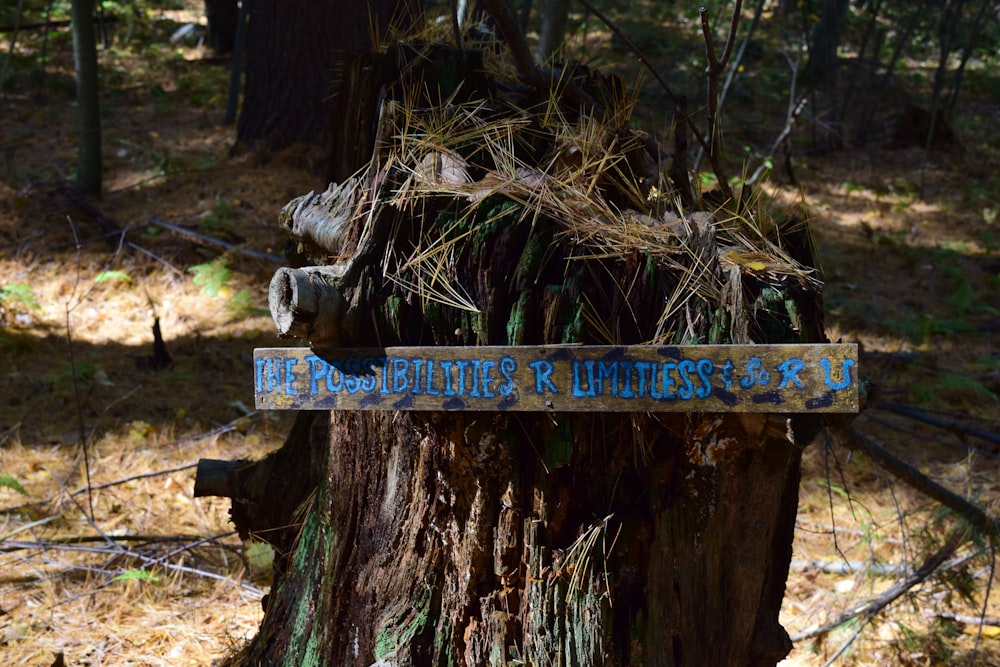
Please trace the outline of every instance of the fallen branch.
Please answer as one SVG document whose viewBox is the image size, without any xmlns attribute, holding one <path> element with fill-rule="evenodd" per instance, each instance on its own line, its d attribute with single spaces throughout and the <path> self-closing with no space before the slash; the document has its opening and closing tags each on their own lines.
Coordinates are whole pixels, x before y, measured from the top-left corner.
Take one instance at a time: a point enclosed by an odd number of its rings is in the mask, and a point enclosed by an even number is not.
<svg viewBox="0 0 1000 667">
<path fill-rule="evenodd" d="M 967 531 L 957 529 L 946 542 L 936 551 L 927 557 L 918 569 L 902 581 L 892 586 L 876 598 L 864 602 L 844 612 L 833 621 L 818 627 L 799 633 L 790 637 L 793 643 L 827 634 L 848 622 L 860 617 L 862 621 L 862 625 L 876 616 L 883 610 L 916 586 L 925 581 L 949 558 L 967 537 Z"/>
<path fill-rule="evenodd" d="M 822 561 L 814 560 L 794 560 L 789 565 L 790 569 L 801 572 L 816 571 L 827 574 L 844 575 L 856 574 L 862 572 L 871 576 L 895 576 L 904 574 L 910 569 L 906 563 L 886 563 L 873 561 L 851 560 Z M 950 570 L 965 564 L 984 553 L 982 549 L 976 549 L 966 554 L 954 558 L 941 565 L 941 570 Z"/>
<path fill-rule="evenodd" d="M 166 221 L 155 216 L 150 216 L 149 223 L 169 230 L 184 235 L 194 238 L 204 243 L 248 257 L 263 260 L 282 265 L 288 263 L 284 257 L 250 249 L 242 248 L 237 245 L 183 226 Z"/>
<path fill-rule="evenodd" d="M 78 545 L 96 542 L 106 542 L 105 537 L 98 535 L 84 535 L 42 540 L 29 541 L 4 539 L 0 541 L 0 552 L 8 553 L 18 551 L 36 549 L 42 551 L 52 549 L 57 546 Z M 195 540 L 202 542 L 205 538 L 195 535 L 137 535 L 116 535 L 112 538 L 118 542 L 160 543 L 169 542 L 182 542 L 186 540 Z M 109 548 L 98 548 L 82 548 L 83 551 L 96 551 L 102 553 L 108 552 Z M 234 536 L 236 532 L 232 531 L 210 538 L 217 539 Z M 59 515 L 54 515 L 48 519 L 59 518 Z"/>
<path fill-rule="evenodd" d="M 934 615 L 940 619 L 964 625 L 972 625 L 983 626 L 1000 627 L 1000 618 L 996 617 L 983 617 L 950 613 L 951 612 L 938 612 Z"/>
<path fill-rule="evenodd" d="M 1000 444 L 1000 433 L 985 430 L 969 426 L 956 420 L 940 418 L 929 414 L 925 411 L 915 407 L 891 402 L 880 401 L 873 407 L 905 416 L 918 421 L 950 431 L 958 435 L 970 435 L 993 443 Z"/>
<path fill-rule="evenodd" d="M 164 561 L 159 557 L 152 557 L 124 548 L 87 546 L 77 544 L 33 543 L 14 543 L 10 546 L 16 546 L 20 549 L 36 548 L 45 551 L 61 551 L 82 552 L 108 555 L 117 558 L 126 557 L 137 561 L 144 567 L 159 566 L 169 570 L 195 575 L 232 584 L 253 594 L 263 596 L 263 591 L 257 587 L 246 583 L 240 579 L 184 565 Z M 84 571 L 96 574 L 110 574 L 107 569 L 64 563 L 48 559 L 42 559 L 46 565 L 60 565 L 72 571 Z M 34 559 L 19 557 L 24 561 L 29 561 Z M 1 551 L 14 551 L 5 547 Z M 176 555 L 180 552 L 175 551 L 170 555 Z M 182 551 L 189 549 L 189 545 Z"/>
</svg>

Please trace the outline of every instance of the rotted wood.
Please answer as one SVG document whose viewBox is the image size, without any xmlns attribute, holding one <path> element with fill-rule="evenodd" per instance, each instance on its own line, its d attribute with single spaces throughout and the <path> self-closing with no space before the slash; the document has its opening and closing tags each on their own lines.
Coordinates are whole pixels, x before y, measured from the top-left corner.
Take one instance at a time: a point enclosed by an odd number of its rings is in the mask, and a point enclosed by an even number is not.
<svg viewBox="0 0 1000 667">
<path fill-rule="evenodd" d="M 341 275 L 337 266 L 313 266 L 300 269 L 282 268 L 275 272 L 269 287 L 269 308 L 279 334 L 309 341 L 315 346 L 337 347 L 350 340 L 354 340 L 352 322 L 357 314 L 348 313 L 347 304 L 337 285 Z"/>
<path fill-rule="evenodd" d="M 343 248 L 344 242 L 355 208 L 358 179 L 353 177 L 340 184 L 331 183 L 324 192 L 318 194 L 312 192 L 294 199 L 284 206 L 279 215 L 279 225 L 287 232 L 301 243 L 306 254 L 314 260 L 331 257 L 338 258 Z"/>
</svg>

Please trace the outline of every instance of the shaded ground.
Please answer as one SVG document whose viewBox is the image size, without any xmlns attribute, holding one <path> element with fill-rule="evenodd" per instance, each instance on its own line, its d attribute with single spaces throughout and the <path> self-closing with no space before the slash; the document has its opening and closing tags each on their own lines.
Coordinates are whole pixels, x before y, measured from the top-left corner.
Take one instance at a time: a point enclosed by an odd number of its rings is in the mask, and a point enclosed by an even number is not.
<svg viewBox="0 0 1000 667">
<path fill-rule="evenodd" d="M 197 14 L 169 13 L 134 26 L 147 46 L 140 55 L 118 47 L 102 53 L 106 195 L 92 205 L 126 232 L 91 241 L 109 231 L 63 187 L 72 176 L 75 154 L 67 33 L 57 33 L 49 45 L 53 57 L 42 81 L 31 41 L 19 57 L 2 104 L 0 151 L 0 474 L 11 475 L 26 493 L 0 486 L 0 642 L 7 664 L 50 664 L 53 652 L 65 651 L 68 664 L 206 664 L 257 628 L 268 565 L 230 533 L 226 501 L 190 497 L 197 458 L 258 458 L 279 444 L 289 425 L 288 415 L 252 413 L 251 349 L 276 343 L 266 307 L 266 286 L 276 264 L 217 249 L 149 222 L 151 215 L 264 253 L 281 254 L 284 244 L 275 224 L 277 211 L 289 198 L 323 186 L 309 170 L 311 154 L 294 150 L 268 159 L 230 153 L 233 129 L 220 126 L 228 73 L 191 41 L 170 46 L 166 36 Z M 805 212 L 814 223 L 827 281 L 829 337 L 864 344 L 863 370 L 879 386 L 881 398 L 997 434 L 1000 237 L 997 230 L 1000 138 L 986 133 L 1000 111 L 987 80 L 971 77 L 969 108 L 958 127 L 964 147 L 929 156 L 918 149 L 888 150 L 881 146 L 811 157 L 799 146 L 795 168 L 801 189 L 773 179 L 773 197 Z M 841 610 L 878 594 L 939 546 L 950 519 L 924 497 L 887 477 L 864 456 L 819 441 L 807 449 L 793 568 L 783 621 L 793 635 L 835 617 Z M 982 554 L 953 565 L 870 625 L 840 658 L 843 664 L 967 664 L 991 573 Z M 992 511 L 1000 498 L 996 444 L 958 429 L 934 428 L 886 410 L 872 409 L 859 419 L 859 426 L 938 481 Z M 822 665 L 855 631 L 850 624 L 822 639 L 797 643 L 788 665 Z M 781 128 L 760 127 L 762 99 L 731 125 L 735 145 L 764 143 Z M 154 318 L 158 316 L 172 364 L 164 370 L 151 369 Z M 986 623 L 979 645 L 981 664 L 998 664 L 997 625 Z M 608 34 L 591 30 L 581 38 L 601 48 L 597 65 L 622 52 Z M 656 108 L 663 96 L 647 84 L 644 108 Z M 81 446 L 87 440 L 91 497 Z M 1000 608 L 994 602 L 985 613 L 995 624 Z M 677 66 L 695 77 L 694 58 Z M 847 560 L 857 572 L 833 572 Z M 100 535 L 134 537 L 113 543 Z M 971 542 L 958 555 L 976 554 Z"/>
</svg>

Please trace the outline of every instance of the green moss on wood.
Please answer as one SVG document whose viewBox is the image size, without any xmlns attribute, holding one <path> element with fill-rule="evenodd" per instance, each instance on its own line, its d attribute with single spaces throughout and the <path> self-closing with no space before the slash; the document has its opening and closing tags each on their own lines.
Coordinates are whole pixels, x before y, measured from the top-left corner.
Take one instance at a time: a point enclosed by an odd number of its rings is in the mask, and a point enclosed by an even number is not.
<svg viewBox="0 0 1000 667">
<path fill-rule="evenodd" d="M 551 470 L 568 465 L 571 461 L 574 449 L 573 442 L 573 435 L 570 420 L 562 420 L 546 441 L 543 456 L 547 469 Z"/>
<path fill-rule="evenodd" d="M 531 301 L 529 292 L 522 292 L 511 311 L 506 327 L 507 341 L 507 345 L 523 345 L 524 343 L 527 309 Z"/>
<path fill-rule="evenodd" d="M 396 654 L 401 649 L 405 652 L 411 641 L 429 625 L 430 615 L 433 599 L 433 589 L 429 586 L 425 585 L 420 588 L 410 608 L 400 610 L 394 618 L 390 617 L 386 624 L 377 634 L 375 642 L 375 657 L 377 661 Z"/>
<path fill-rule="evenodd" d="M 396 295 L 391 295 L 385 300 L 384 312 L 386 320 L 394 333 L 400 334 L 400 313 L 402 302 L 401 298 Z"/>
</svg>

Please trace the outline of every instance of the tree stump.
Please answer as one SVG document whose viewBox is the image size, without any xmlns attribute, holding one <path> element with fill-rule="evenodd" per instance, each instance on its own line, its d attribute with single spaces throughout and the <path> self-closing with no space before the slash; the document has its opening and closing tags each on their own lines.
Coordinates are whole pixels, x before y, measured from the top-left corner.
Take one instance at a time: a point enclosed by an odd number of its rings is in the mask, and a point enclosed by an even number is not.
<svg viewBox="0 0 1000 667">
<path fill-rule="evenodd" d="M 260 632 L 229 664 L 362 665 L 774 665 L 791 647 L 777 620 L 791 553 L 801 452 L 819 427 L 816 416 L 714 413 L 619 413 L 369 412 L 330 412 L 328 429 L 305 429 L 274 455 L 287 486 L 297 479 L 317 479 L 314 494 L 293 493 L 287 507 L 276 503 L 250 532 L 293 526 L 272 540 L 281 555 Z M 293 201 L 282 216 L 283 227 L 295 230 L 296 216 L 312 215 L 304 245 L 325 268 L 318 291 L 308 286 L 312 273 L 276 278 L 276 319 L 284 332 L 310 337 L 317 354 L 336 354 L 330 346 L 456 345 L 809 343 L 824 341 L 818 279 L 811 268 L 802 225 L 781 229 L 754 192 L 719 204 L 667 177 L 673 162 L 652 150 L 649 137 L 628 128 L 629 106 L 599 77 L 577 75 L 577 83 L 600 107 L 566 110 L 548 92 L 498 86 L 488 99 L 386 100 L 372 164 L 350 191 L 350 222 L 331 248 L 317 247 L 316 213 Z M 331 220 L 343 221 L 344 202 L 326 199 Z M 315 305 L 324 292 L 336 293 L 337 307 Z M 307 308 L 289 308 L 293 285 Z M 686 201 L 701 202 L 701 210 L 677 210 Z M 332 324 L 316 321 L 319 312 L 334 313 Z"/>
</svg>

